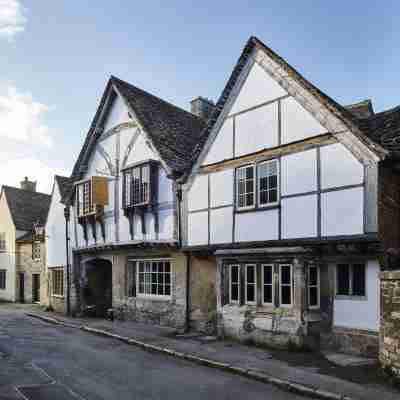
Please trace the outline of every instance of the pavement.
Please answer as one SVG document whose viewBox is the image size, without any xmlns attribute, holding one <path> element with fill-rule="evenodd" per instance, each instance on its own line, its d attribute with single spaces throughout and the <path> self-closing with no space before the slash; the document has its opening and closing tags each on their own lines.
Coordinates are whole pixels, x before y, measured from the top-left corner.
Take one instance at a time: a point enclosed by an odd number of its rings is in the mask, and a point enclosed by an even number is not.
<svg viewBox="0 0 400 400">
<path fill-rule="evenodd" d="M 230 400 L 247 399 L 302 400 L 300 396 L 279 389 L 273 386 L 187 361 L 130 345 L 116 339 L 92 334 L 76 328 L 52 324 L 27 316 L 22 308 L 0 304 L 0 400 L 130 400 L 141 399 L 202 400 L 207 399 Z"/>
<path fill-rule="evenodd" d="M 400 393 L 386 384 L 380 376 L 376 365 L 371 365 L 371 360 L 330 353 L 326 355 L 318 353 L 294 353 L 246 346 L 233 342 L 217 340 L 197 334 L 180 335 L 174 329 L 146 324 L 141 324 L 129 321 L 117 321 L 113 322 L 104 320 L 68 318 L 60 314 L 44 312 L 38 307 L 24 307 L 20 311 L 55 325 L 60 329 L 75 330 L 76 335 L 85 331 L 131 345 L 131 351 L 135 351 L 139 348 L 162 355 L 167 359 L 179 359 L 211 367 L 219 371 L 214 373 L 228 372 L 257 381 L 275 385 L 280 389 L 314 398 L 329 399 L 339 399 L 392 400 L 400 398 Z"/>
</svg>

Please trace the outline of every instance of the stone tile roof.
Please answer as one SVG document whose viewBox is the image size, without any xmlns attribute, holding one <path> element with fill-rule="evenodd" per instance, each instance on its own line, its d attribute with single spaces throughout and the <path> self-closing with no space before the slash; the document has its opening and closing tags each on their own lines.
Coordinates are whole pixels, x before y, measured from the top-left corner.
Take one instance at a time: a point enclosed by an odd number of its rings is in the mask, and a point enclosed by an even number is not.
<svg viewBox="0 0 400 400">
<path fill-rule="evenodd" d="M 57 175 L 55 175 L 55 180 L 59 188 L 61 199 L 61 203 L 65 203 L 66 199 L 70 196 L 74 188 L 73 184 L 73 180 L 71 178 Z"/>
<path fill-rule="evenodd" d="M 48 211 L 50 206 L 51 196 L 43 193 L 35 192 L 30 191 L 8 186 L 2 186 L 2 192 L 6 197 L 13 221 L 17 230 L 31 231 L 35 222 L 39 221 L 42 225 L 46 223 Z"/>
<path fill-rule="evenodd" d="M 95 129 L 103 107 L 111 88 L 115 87 L 133 111 L 149 137 L 155 148 L 174 176 L 178 177 L 188 170 L 192 162 L 193 152 L 199 141 L 206 124 L 202 119 L 189 112 L 175 106 L 118 78 L 111 76 L 100 103 L 73 171 L 71 178 L 75 181 L 81 178 L 82 171 L 95 145 L 98 134 Z"/>
</svg>

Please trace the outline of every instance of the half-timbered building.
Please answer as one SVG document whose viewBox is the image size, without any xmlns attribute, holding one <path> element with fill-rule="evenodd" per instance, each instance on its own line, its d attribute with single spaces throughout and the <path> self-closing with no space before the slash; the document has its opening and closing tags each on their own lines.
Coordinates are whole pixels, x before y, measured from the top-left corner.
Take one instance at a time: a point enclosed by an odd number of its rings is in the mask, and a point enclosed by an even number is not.
<svg viewBox="0 0 400 400">
<path fill-rule="evenodd" d="M 283 59 L 253 36 L 245 47 L 217 104 L 204 134 L 204 143 L 197 147 L 192 171 L 185 186 L 184 198 L 187 209 L 184 249 L 190 256 L 190 274 L 200 280 L 215 279 L 218 334 L 268 344 L 294 343 L 315 345 L 326 344 L 350 351 L 377 352 L 379 323 L 379 259 L 383 249 L 399 245 L 399 194 L 398 155 L 393 144 L 399 132 L 399 126 L 389 122 L 400 116 L 400 109 L 374 114 L 370 100 L 345 107 L 340 105 L 308 81 Z M 201 313 L 192 307 L 191 319 L 194 324 Z"/>
</svg>

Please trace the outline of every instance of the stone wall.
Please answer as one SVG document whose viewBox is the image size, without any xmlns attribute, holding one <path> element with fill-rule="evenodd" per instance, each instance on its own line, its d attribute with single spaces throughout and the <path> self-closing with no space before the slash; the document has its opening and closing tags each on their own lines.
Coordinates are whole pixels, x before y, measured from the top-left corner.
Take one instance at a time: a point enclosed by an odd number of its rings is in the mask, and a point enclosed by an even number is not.
<svg viewBox="0 0 400 400">
<path fill-rule="evenodd" d="M 395 271 L 387 271 L 381 272 L 381 320 L 380 343 L 380 361 L 383 367 L 390 368 L 392 372 L 400 378 L 400 270 Z"/>
</svg>

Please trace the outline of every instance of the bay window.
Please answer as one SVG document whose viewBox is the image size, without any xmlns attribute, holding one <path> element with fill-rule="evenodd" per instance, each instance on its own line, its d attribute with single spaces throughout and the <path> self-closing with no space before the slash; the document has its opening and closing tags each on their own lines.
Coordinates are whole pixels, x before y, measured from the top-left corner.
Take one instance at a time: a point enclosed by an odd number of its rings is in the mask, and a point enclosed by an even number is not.
<svg viewBox="0 0 400 400">
<path fill-rule="evenodd" d="M 85 181 L 80 182 L 76 184 L 76 203 L 77 213 L 78 217 L 83 217 L 94 214 L 98 207 L 102 207 L 108 204 L 108 181 L 106 177 L 97 176 L 93 176 Z"/>
</svg>

